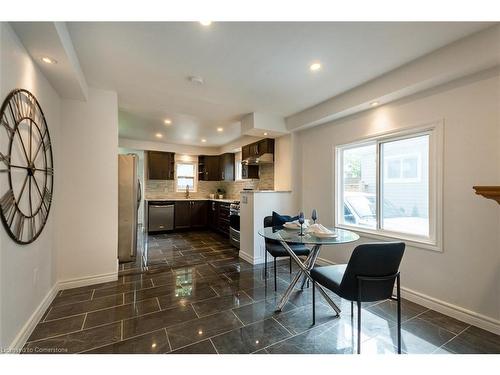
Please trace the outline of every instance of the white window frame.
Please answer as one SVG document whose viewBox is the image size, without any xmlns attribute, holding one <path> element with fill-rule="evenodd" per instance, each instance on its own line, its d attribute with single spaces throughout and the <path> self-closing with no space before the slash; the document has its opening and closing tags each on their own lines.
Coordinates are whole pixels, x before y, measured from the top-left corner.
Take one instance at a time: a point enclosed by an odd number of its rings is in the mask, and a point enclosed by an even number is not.
<svg viewBox="0 0 500 375">
<path fill-rule="evenodd" d="M 187 191 L 185 187 L 181 188 L 179 188 L 178 181 L 179 178 L 193 178 L 193 189 L 188 191 L 193 192 L 197 192 L 197 173 L 198 175 L 197 166 L 198 162 L 176 160 L 175 163 L 175 180 L 176 192 L 183 192 Z M 177 172 L 178 170 L 178 165 L 180 164 L 188 164 L 193 166 L 194 175 L 192 177 L 190 176 L 179 176 Z"/>
<path fill-rule="evenodd" d="M 442 206 L 443 180 L 443 134 L 444 128 L 443 121 L 436 121 L 426 125 L 397 131 L 381 133 L 377 135 L 363 138 L 344 144 L 339 144 L 334 147 L 334 211 L 334 226 L 354 231 L 365 237 L 382 240 L 403 240 L 409 246 L 441 252 L 443 248 L 442 222 L 443 212 Z M 381 144 L 388 141 L 402 140 L 419 136 L 420 135 L 429 135 L 429 237 L 400 233 L 381 229 L 381 175 L 380 166 Z M 377 211 L 377 229 L 362 228 L 358 226 L 341 223 L 341 215 L 343 215 L 343 173 L 343 151 L 347 149 L 376 143 L 376 189 Z"/>
</svg>

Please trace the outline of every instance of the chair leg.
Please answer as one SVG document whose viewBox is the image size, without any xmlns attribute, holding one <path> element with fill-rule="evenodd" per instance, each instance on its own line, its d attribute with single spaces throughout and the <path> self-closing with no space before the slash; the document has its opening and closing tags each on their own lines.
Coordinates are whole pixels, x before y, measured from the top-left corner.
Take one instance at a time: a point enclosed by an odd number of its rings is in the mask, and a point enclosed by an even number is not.
<svg viewBox="0 0 500 375">
<path fill-rule="evenodd" d="M 400 285 L 400 276 L 398 273 L 397 280 L 397 319 L 398 339 L 398 354 L 401 354 L 401 306 Z"/>
<path fill-rule="evenodd" d="M 267 283 L 267 270 L 268 272 L 267 267 L 268 267 L 267 262 L 267 250 L 265 250 L 265 273 L 264 277 L 265 275 L 266 285 Z"/>
<path fill-rule="evenodd" d="M 313 325 L 315 325 L 315 282 L 312 282 L 312 291 L 313 289 L 312 296 L 312 303 L 313 321 Z"/>
<path fill-rule="evenodd" d="M 361 338 L 361 303 L 358 299 L 357 303 L 358 315 L 358 322 L 357 343 L 357 348 L 358 354 L 360 354 L 360 350 L 361 344 L 360 340 Z"/>
<path fill-rule="evenodd" d="M 276 257 L 274 257 L 274 279 L 275 293 L 277 290 L 277 270 Z"/>
<path fill-rule="evenodd" d="M 353 317 L 353 305 L 354 305 L 353 301 L 351 301 L 351 320 Z"/>
<path fill-rule="evenodd" d="M 361 310 L 362 290 L 361 292 L 362 281 L 359 277 L 358 280 L 358 285 L 357 312 L 357 325 L 358 329 L 357 336 L 357 350 L 358 354 L 360 354 L 361 344 Z"/>
<path fill-rule="evenodd" d="M 292 258 L 290 255 L 289 262 L 289 272 L 291 275 L 292 271 Z"/>
</svg>

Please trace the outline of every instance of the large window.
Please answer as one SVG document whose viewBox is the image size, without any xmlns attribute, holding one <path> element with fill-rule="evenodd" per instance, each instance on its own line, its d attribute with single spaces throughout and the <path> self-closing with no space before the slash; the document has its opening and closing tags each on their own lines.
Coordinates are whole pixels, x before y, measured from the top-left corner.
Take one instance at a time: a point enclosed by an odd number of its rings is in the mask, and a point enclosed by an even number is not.
<svg viewBox="0 0 500 375">
<path fill-rule="evenodd" d="M 176 163 L 176 179 L 177 191 L 186 191 L 186 185 L 190 191 L 195 191 L 195 177 L 196 167 L 195 163 L 188 163 L 182 162 L 184 163 Z"/>
<path fill-rule="evenodd" d="M 414 133 L 397 134 L 366 140 L 356 143 L 336 147 L 336 225 L 347 227 L 363 232 L 421 242 L 437 246 L 437 195 L 439 182 L 437 171 L 438 158 L 435 150 L 436 140 L 436 132 L 433 128 Z"/>
</svg>

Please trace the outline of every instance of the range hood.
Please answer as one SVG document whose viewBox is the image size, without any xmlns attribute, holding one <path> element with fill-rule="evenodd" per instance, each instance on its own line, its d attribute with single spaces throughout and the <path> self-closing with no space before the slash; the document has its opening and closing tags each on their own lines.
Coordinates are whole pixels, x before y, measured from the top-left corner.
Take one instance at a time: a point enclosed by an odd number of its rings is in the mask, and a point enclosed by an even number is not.
<svg viewBox="0 0 500 375">
<path fill-rule="evenodd" d="M 243 164 L 250 165 L 271 164 L 275 163 L 274 162 L 274 155 L 271 153 L 265 153 L 259 156 L 251 156 L 243 160 L 242 161 Z"/>
</svg>

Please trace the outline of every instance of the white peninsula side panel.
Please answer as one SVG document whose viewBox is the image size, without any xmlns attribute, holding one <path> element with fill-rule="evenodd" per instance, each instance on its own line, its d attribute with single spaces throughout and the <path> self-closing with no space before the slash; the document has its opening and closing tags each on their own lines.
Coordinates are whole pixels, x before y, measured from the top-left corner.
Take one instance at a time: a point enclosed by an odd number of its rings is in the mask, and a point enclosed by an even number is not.
<svg viewBox="0 0 500 375">
<path fill-rule="evenodd" d="M 240 203 L 240 250 L 239 254 L 241 258 L 253 264 L 257 264 L 264 263 L 264 239 L 258 234 L 259 230 L 263 229 L 263 221 L 265 216 L 271 216 L 273 211 L 275 211 L 281 214 L 292 215 L 296 214 L 293 203 L 291 191 L 249 191 L 247 192 L 241 192 Z"/>
</svg>

